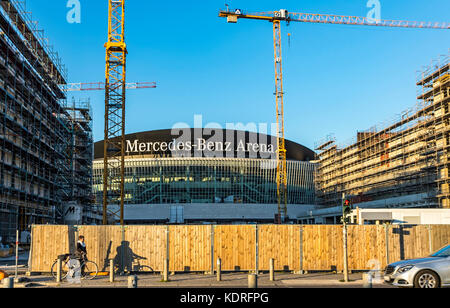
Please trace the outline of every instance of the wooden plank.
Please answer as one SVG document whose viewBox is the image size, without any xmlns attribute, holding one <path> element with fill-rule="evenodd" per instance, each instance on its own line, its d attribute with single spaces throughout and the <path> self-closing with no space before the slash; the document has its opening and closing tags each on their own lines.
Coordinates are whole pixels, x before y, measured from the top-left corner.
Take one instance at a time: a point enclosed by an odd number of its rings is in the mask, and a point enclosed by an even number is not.
<svg viewBox="0 0 450 308">
<path fill-rule="evenodd" d="M 389 233 L 389 253 L 390 263 L 396 262 L 401 260 L 400 237 L 399 233 L 400 229 L 399 226 L 393 226 L 395 225 L 391 226 L 390 226 L 388 231 Z"/>
<path fill-rule="evenodd" d="M 377 269 L 381 270 L 386 266 L 385 231 L 384 226 L 368 225 L 362 225 L 360 226 L 352 225 L 348 227 L 348 242 L 349 270 L 368 270 Z"/>
<path fill-rule="evenodd" d="M 126 253 L 126 260 L 125 269 L 129 268 L 134 271 L 149 271 L 148 267 L 157 272 L 161 272 L 163 269 L 164 260 L 166 256 L 166 226 L 127 226 L 125 230 L 125 242 L 123 243 Z"/>
<path fill-rule="evenodd" d="M 450 225 L 432 225 L 431 228 L 432 248 L 433 252 L 437 251 L 438 250 L 444 246 L 450 244 Z"/>
<path fill-rule="evenodd" d="M 32 267 L 29 271 L 36 272 L 41 272 L 48 273 L 51 271 L 51 267 L 56 259 L 58 255 L 68 253 L 69 248 L 68 245 L 68 240 L 63 235 L 68 235 L 68 226 L 61 226 L 43 225 L 39 226 L 35 225 L 33 228 L 32 257 Z"/>
<path fill-rule="evenodd" d="M 400 226 L 391 226 L 389 233 L 389 245 L 390 263 L 402 260 L 423 257 L 429 255 L 428 232 L 427 226 L 422 225 L 418 226 Z"/>
<path fill-rule="evenodd" d="M 310 225 L 306 225 L 304 228 L 304 241 L 303 245 L 304 257 L 304 270 L 335 270 L 339 268 L 343 268 L 342 264 L 337 263 L 342 260 L 340 256 L 342 253 L 342 226 Z M 331 239 L 332 237 L 336 240 Z"/>
<path fill-rule="evenodd" d="M 170 242 L 170 253 L 169 262 L 171 271 L 177 272 L 194 271 L 209 271 L 211 267 L 211 230 L 209 226 L 204 225 L 200 226 L 170 226 Z"/>
<path fill-rule="evenodd" d="M 294 225 L 259 225 L 259 252 L 258 261 L 260 270 L 269 270 L 269 263 L 271 258 L 275 259 L 275 270 L 280 271 L 280 270 L 297 271 L 300 269 L 300 260 L 299 262 L 300 254 L 299 248 L 300 242 L 300 226 Z"/>
<path fill-rule="evenodd" d="M 256 243 L 255 234 L 255 227 L 248 225 L 222 225 L 218 226 L 215 226 L 214 239 L 214 254 L 216 258 L 222 258 L 222 270 L 227 271 L 232 271 L 236 270 L 245 271 L 250 271 L 255 269 L 255 247 Z"/>
<path fill-rule="evenodd" d="M 377 247 L 374 248 L 379 252 L 378 256 L 379 264 L 379 268 L 380 270 L 384 270 L 388 264 L 387 263 L 387 259 L 386 242 L 386 236 L 385 226 L 380 225 L 377 229 Z"/>
</svg>

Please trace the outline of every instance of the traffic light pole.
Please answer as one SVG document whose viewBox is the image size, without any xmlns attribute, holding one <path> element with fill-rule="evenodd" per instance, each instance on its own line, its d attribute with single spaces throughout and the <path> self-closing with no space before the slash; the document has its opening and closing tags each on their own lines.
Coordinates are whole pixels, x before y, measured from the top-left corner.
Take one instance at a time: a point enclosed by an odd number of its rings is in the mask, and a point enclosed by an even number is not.
<svg viewBox="0 0 450 308">
<path fill-rule="evenodd" d="M 344 275 L 344 282 L 349 282 L 348 273 L 348 258 L 347 239 L 347 226 L 346 219 L 344 211 L 343 212 L 343 220 L 342 218 L 343 224 L 343 252 L 344 256 L 343 260 L 344 264 L 344 271 L 343 269 Z M 343 193 L 342 196 L 342 204 L 344 204 L 345 200 L 345 193 Z"/>
</svg>

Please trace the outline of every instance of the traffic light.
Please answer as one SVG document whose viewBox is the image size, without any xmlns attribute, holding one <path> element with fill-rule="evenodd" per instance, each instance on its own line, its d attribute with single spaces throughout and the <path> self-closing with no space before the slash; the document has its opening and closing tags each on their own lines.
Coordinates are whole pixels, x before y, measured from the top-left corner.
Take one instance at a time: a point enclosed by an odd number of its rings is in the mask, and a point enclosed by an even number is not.
<svg viewBox="0 0 450 308">
<path fill-rule="evenodd" d="M 343 213 L 343 221 L 345 221 L 345 223 L 349 223 L 349 215 L 350 215 L 352 210 L 352 206 L 350 200 L 346 199 L 344 199 L 342 203 Z"/>
</svg>

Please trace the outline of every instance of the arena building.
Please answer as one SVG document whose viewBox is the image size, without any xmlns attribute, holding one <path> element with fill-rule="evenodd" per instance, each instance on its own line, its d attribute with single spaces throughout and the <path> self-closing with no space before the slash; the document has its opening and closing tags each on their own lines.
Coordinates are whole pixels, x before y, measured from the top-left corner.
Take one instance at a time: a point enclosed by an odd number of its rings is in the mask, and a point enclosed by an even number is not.
<svg viewBox="0 0 450 308">
<path fill-rule="evenodd" d="M 223 129 L 181 129 L 150 131 L 126 135 L 125 184 L 125 220 L 127 224 L 141 223 L 256 222 L 273 222 L 277 210 L 276 159 L 276 138 L 265 134 Z M 293 219 L 313 206 L 315 197 L 314 178 L 314 152 L 299 144 L 286 140 L 288 181 L 288 216 Z M 101 204 L 103 195 L 103 170 L 104 144 L 101 140 L 95 144 L 94 151 L 93 174 L 94 192 L 98 204 Z"/>
</svg>

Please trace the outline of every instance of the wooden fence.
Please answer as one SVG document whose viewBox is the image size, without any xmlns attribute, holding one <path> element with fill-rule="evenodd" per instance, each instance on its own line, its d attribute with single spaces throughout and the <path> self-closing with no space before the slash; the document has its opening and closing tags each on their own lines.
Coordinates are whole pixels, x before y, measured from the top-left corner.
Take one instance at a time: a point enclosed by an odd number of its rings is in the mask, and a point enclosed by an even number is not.
<svg viewBox="0 0 450 308">
<path fill-rule="evenodd" d="M 100 270 L 108 270 L 109 260 L 113 259 L 119 267 L 130 270 L 139 265 L 151 267 L 154 271 L 162 272 L 165 258 L 169 258 L 169 271 L 174 272 L 210 272 L 215 270 L 218 257 L 222 260 L 222 271 L 264 271 L 269 269 L 269 259 L 275 259 L 275 269 L 289 271 L 326 271 L 343 269 L 343 227 L 339 225 L 213 225 L 147 226 L 65 226 L 35 225 L 32 229 L 32 239 L 30 265 L 30 272 L 49 272 L 53 263 L 58 255 L 74 252 L 78 235 L 85 235 L 89 259 L 97 263 Z M 352 226 L 348 226 L 348 262 L 350 270 L 360 270 L 383 269 L 386 265 L 395 261 L 426 256 L 443 246 L 450 243 L 450 225 L 388 226 Z"/>
</svg>

